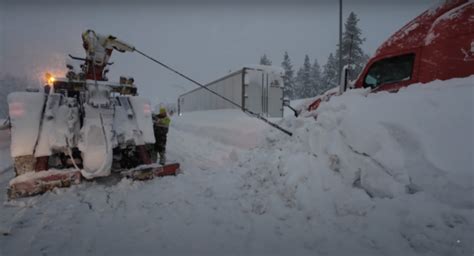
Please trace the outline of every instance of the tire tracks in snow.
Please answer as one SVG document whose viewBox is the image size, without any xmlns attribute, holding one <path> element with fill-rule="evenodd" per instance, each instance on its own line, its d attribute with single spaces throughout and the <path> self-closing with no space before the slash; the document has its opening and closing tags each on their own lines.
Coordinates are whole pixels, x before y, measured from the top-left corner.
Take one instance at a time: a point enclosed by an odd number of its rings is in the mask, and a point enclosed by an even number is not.
<svg viewBox="0 0 474 256">
<path fill-rule="evenodd" d="M 83 195 L 79 192 L 77 192 L 76 195 L 78 196 L 79 200 L 79 201 L 81 204 L 85 204 L 87 205 L 89 210 L 94 211 L 94 208 L 91 202 L 87 201 L 86 200 L 84 195 Z"/>
<path fill-rule="evenodd" d="M 10 223 L 8 228 L 1 228 L 1 231 L 2 235 L 7 236 L 12 234 L 13 225 L 14 227 L 19 220 L 26 214 L 27 210 L 28 209 L 32 207 L 29 203 L 27 203 L 23 205 L 20 210 L 15 213 L 11 219 Z M 15 203 L 4 203 L 4 205 L 8 205 L 15 206 Z"/>
</svg>

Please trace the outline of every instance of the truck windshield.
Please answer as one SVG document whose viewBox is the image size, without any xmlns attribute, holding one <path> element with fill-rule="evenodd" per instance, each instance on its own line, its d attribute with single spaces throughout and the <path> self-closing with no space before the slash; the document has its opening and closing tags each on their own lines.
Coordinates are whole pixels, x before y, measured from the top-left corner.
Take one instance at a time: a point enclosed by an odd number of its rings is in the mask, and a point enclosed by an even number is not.
<svg viewBox="0 0 474 256">
<path fill-rule="evenodd" d="M 371 87 L 373 88 L 385 84 L 392 83 L 409 80 L 411 79 L 413 68 L 413 63 L 415 58 L 415 54 L 411 53 L 411 54 L 402 55 L 388 58 L 380 60 L 374 63 L 370 68 L 364 80 L 364 87 Z"/>
</svg>

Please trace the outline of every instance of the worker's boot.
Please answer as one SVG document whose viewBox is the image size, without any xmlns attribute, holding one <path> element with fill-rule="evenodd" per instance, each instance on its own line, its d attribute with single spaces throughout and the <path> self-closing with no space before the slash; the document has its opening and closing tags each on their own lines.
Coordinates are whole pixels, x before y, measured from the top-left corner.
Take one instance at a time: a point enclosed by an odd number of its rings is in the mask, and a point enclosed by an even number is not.
<svg viewBox="0 0 474 256">
<path fill-rule="evenodd" d="M 160 160 L 159 159 L 159 164 L 164 165 L 166 161 L 166 155 L 165 151 L 161 151 L 163 152 L 159 152 L 159 156 Z"/>
</svg>

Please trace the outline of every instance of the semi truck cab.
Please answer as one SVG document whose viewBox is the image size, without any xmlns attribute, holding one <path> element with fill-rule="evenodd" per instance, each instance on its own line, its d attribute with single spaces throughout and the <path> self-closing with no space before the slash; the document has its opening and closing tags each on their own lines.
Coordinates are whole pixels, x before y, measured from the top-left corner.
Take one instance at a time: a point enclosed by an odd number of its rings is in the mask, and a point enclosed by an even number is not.
<svg viewBox="0 0 474 256">
<path fill-rule="evenodd" d="M 353 84 L 347 80 L 347 70 L 350 69 L 350 65 L 345 66 L 342 73 L 339 90 L 332 89 L 319 96 L 307 107 L 306 111 L 313 111 L 318 108 L 321 102 L 328 101 L 332 96 L 340 94 L 350 88 L 371 88 L 371 92 L 387 91 L 396 92 L 401 88 L 417 83 L 427 83 L 434 80 L 445 80 L 453 78 L 459 78 L 474 75 L 474 0 L 448 0 L 429 9 L 411 21 L 394 34 L 378 48 L 375 54 L 368 62 Z"/>
<path fill-rule="evenodd" d="M 466 77 L 474 74 L 474 60 L 473 56 L 474 36 L 474 1 L 456 0 L 446 2 L 426 11 L 399 30 L 380 46 L 359 76 L 354 85 L 355 88 L 372 88 L 374 92 L 381 91 L 396 91 L 413 83 L 425 83 L 435 80 L 445 80 L 457 77 Z"/>
</svg>

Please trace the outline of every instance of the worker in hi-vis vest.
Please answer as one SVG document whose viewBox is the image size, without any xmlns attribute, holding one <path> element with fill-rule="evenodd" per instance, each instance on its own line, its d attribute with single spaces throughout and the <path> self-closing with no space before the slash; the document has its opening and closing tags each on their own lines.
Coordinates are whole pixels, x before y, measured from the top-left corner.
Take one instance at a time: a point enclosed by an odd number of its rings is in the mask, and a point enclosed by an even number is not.
<svg viewBox="0 0 474 256">
<path fill-rule="evenodd" d="M 166 161 L 166 148 L 167 134 L 169 129 L 169 125 L 171 121 L 167 114 L 166 108 L 162 107 L 161 107 L 158 115 L 154 115 L 153 117 L 154 131 L 155 138 L 156 140 L 154 149 L 157 151 L 159 159 L 159 164 L 164 165 Z"/>
</svg>

